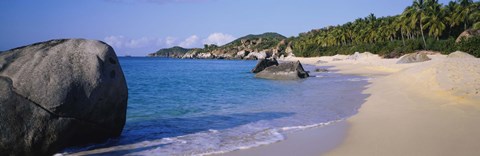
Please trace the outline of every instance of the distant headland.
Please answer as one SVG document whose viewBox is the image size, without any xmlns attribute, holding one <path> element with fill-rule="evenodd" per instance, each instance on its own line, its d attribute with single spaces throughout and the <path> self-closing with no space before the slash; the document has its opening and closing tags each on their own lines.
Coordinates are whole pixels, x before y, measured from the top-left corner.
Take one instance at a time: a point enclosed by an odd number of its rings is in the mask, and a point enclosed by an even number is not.
<svg viewBox="0 0 480 156">
<path fill-rule="evenodd" d="M 421 50 L 437 51 L 443 54 L 448 54 L 457 50 L 466 52 L 480 58 L 480 10 L 480 2 L 475 2 L 468 0 L 452 1 L 445 5 L 440 4 L 437 0 L 414 1 L 411 6 L 406 7 L 402 13 L 398 15 L 377 18 L 374 14 L 348 22 L 342 25 L 330 26 L 301 33 L 297 36 L 288 38 L 277 33 L 270 32 L 258 35 L 247 35 L 222 46 L 212 45 L 206 45 L 202 48 L 187 49 L 180 47 L 162 49 L 148 55 L 152 57 L 190 58 L 209 59 L 247 59 L 278 58 L 292 56 L 306 57 L 325 56 L 332 56 L 338 54 L 350 55 L 356 52 L 370 52 L 386 58 L 397 58 L 405 54 Z"/>
</svg>

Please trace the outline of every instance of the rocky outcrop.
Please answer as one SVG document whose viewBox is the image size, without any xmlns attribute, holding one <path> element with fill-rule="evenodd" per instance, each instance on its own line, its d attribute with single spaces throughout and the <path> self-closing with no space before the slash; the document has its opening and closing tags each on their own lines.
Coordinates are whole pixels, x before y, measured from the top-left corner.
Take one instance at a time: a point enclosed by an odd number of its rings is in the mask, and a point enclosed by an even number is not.
<svg viewBox="0 0 480 156">
<path fill-rule="evenodd" d="M 455 51 L 457 52 L 454 52 L 448 55 L 447 58 L 475 58 L 475 57 L 467 53 L 459 51 Z"/>
<path fill-rule="evenodd" d="M 212 59 L 216 57 L 211 53 L 200 53 L 198 54 L 197 54 L 196 58 L 203 59 Z"/>
<path fill-rule="evenodd" d="M 463 32 L 457 37 L 456 42 L 457 43 L 461 42 L 463 39 L 467 39 L 472 37 L 475 36 L 480 36 L 480 29 L 478 30 L 471 29 L 467 30 Z"/>
<path fill-rule="evenodd" d="M 397 64 L 403 64 L 414 63 L 427 61 L 432 60 L 426 55 L 428 54 L 422 53 L 412 53 L 402 56 L 397 62 Z"/>
<path fill-rule="evenodd" d="M 253 73 L 258 73 L 262 71 L 266 68 L 272 66 L 277 66 L 278 64 L 277 60 L 275 59 L 261 59 L 263 60 L 259 60 L 257 64 L 251 71 Z"/>
<path fill-rule="evenodd" d="M 184 59 L 192 59 L 196 58 L 198 54 L 197 51 L 190 51 L 188 52 L 180 58 Z"/>
<path fill-rule="evenodd" d="M 168 57 L 188 59 L 234 59 L 257 60 L 268 58 L 275 58 L 288 57 L 293 56 L 292 43 L 291 41 L 287 41 L 287 38 L 279 34 L 275 33 L 266 33 L 258 35 L 248 35 L 235 40 L 225 45 L 220 46 L 214 45 L 205 45 L 203 49 L 198 48 L 194 49 L 187 49 L 180 47 L 176 47 L 161 49 L 155 53 L 149 54 L 149 56 L 156 57 Z M 184 55 L 177 55 L 182 54 Z"/>
<path fill-rule="evenodd" d="M 251 52 L 243 50 L 238 52 L 237 52 L 234 58 L 237 59 L 243 59 Z"/>
<path fill-rule="evenodd" d="M 65 147 L 101 141 L 113 137 L 119 136 L 125 123 L 128 93 L 125 79 L 114 50 L 104 42 L 80 39 L 66 39 L 62 40 L 53 40 L 22 47 L 0 53 L 0 155 L 50 155 Z"/>
<path fill-rule="evenodd" d="M 255 75 L 255 77 L 260 78 L 278 80 L 293 80 L 310 77 L 309 76 L 308 72 L 305 71 L 303 67 L 299 61 L 295 62 L 292 62 L 282 63 L 277 66 L 271 66 L 266 68 L 260 72 Z"/>
<path fill-rule="evenodd" d="M 267 53 L 265 52 L 250 52 L 246 57 L 245 55 L 244 59 L 251 60 L 258 60 L 267 58 Z"/>
</svg>

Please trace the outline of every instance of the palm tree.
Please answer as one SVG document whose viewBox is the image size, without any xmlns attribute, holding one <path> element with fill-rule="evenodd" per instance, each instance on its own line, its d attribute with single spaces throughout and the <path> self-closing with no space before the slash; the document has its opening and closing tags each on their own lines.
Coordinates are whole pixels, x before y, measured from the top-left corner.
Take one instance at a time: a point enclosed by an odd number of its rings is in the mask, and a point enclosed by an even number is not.
<svg viewBox="0 0 480 156">
<path fill-rule="evenodd" d="M 436 37 L 438 41 L 439 39 L 446 27 L 443 21 L 444 10 L 441 9 L 441 5 L 438 2 L 438 0 L 432 0 L 428 2 L 428 4 L 425 9 L 426 17 L 422 19 L 425 23 L 424 27 L 428 30 L 429 30 L 429 35 Z"/>
<path fill-rule="evenodd" d="M 397 17 L 395 23 L 395 28 L 397 31 L 400 30 L 401 39 L 402 39 L 403 46 L 405 46 L 405 42 L 404 35 L 406 32 L 405 32 L 408 26 L 407 22 L 406 18 L 407 19 L 405 15 L 401 15 Z"/>
<path fill-rule="evenodd" d="M 449 27 L 448 35 L 450 36 L 454 27 L 455 27 L 461 24 L 462 20 L 463 19 L 457 18 L 456 19 L 455 15 L 460 6 L 459 5 L 456 1 L 451 1 L 445 6 L 444 10 L 445 16 L 444 21 L 445 19 L 445 23 L 447 23 Z"/>
<path fill-rule="evenodd" d="M 473 29 L 480 29 L 480 2 L 475 2 L 477 3 L 473 3 L 472 6 L 473 9 L 471 15 L 470 13 L 469 20 L 474 24 L 472 25 Z"/>
<path fill-rule="evenodd" d="M 407 7 L 406 13 L 407 12 L 411 15 L 410 17 L 412 21 L 412 23 L 419 23 L 420 27 L 420 34 L 421 32 L 425 50 L 427 47 L 426 42 L 424 34 L 424 28 L 423 24 L 424 20 L 422 20 L 426 17 L 426 13 L 425 9 L 427 4 L 424 0 L 414 0 L 414 1 L 411 7 Z"/>
<path fill-rule="evenodd" d="M 457 14 L 455 14 L 455 17 L 459 19 L 462 19 L 464 24 L 464 30 L 467 30 L 468 28 L 469 21 L 469 17 L 472 13 L 474 11 L 479 9 L 474 7 L 476 6 L 473 5 L 473 0 L 459 0 L 459 3 L 460 7 L 457 7 Z"/>
</svg>

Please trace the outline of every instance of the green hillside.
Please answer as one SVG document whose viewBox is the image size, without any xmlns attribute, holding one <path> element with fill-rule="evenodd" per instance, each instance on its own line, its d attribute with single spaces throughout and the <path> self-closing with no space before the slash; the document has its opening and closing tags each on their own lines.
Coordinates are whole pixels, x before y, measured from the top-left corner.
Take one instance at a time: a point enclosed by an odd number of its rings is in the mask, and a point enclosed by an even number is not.
<svg viewBox="0 0 480 156">
<path fill-rule="evenodd" d="M 251 34 L 237 39 L 225 45 L 220 47 L 221 48 L 226 48 L 240 46 L 242 45 L 242 40 L 248 40 L 253 41 L 258 40 L 261 38 L 262 40 L 260 44 L 253 45 L 252 49 L 267 49 L 271 48 L 275 46 L 281 41 L 288 38 L 280 34 L 272 32 L 268 32 L 263 34 L 255 35 Z"/>
<path fill-rule="evenodd" d="M 193 49 L 189 49 L 177 46 L 173 46 L 175 47 L 161 49 L 154 53 L 149 54 L 149 56 L 162 57 L 175 57 L 180 56 Z"/>
</svg>

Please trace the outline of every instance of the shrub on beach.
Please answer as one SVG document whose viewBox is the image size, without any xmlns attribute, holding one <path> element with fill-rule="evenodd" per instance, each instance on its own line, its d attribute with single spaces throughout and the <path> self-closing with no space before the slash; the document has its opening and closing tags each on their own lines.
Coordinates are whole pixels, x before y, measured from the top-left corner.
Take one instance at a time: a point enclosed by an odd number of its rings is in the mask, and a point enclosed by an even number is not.
<svg viewBox="0 0 480 156">
<path fill-rule="evenodd" d="M 396 58 L 408 53 L 410 53 L 421 50 L 428 50 L 441 52 L 443 54 L 449 54 L 453 52 L 458 50 L 466 52 L 477 57 L 480 57 L 480 37 L 473 37 L 459 43 L 455 43 L 455 39 L 451 38 L 444 40 L 439 40 L 432 38 L 426 38 L 427 48 L 424 48 L 422 39 L 413 39 L 405 40 L 405 44 L 403 44 L 403 41 L 399 40 L 380 42 L 373 44 L 363 44 L 353 45 L 335 46 L 325 47 L 309 45 L 305 50 L 301 51 L 294 51 L 295 55 L 300 56 L 308 57 L 321 56 L 330 56 L 338 54 L 349 55 L 353 54 L 355 52 L 370 52 L 374 54 L 377 54 L 386 58 Z"/>
<path fill-rule="evenodd" d="M 468 53 L 478 58 L 480 58 L 480 36 L 475 36 L 477 37 L 473 37 L 466 40 L 463 40 L 457 44 L 456 49 L 457 47 L 457 50 L 463 51 Z"/>
</svg>

